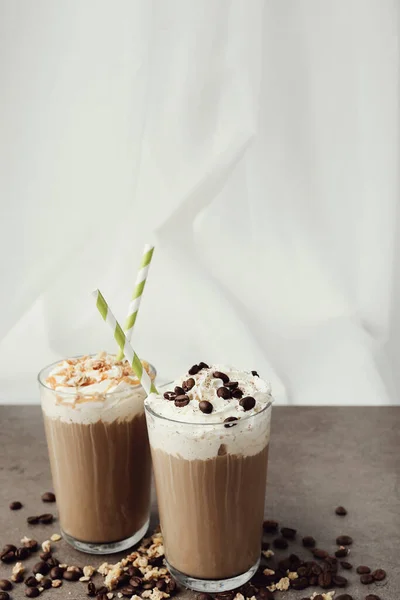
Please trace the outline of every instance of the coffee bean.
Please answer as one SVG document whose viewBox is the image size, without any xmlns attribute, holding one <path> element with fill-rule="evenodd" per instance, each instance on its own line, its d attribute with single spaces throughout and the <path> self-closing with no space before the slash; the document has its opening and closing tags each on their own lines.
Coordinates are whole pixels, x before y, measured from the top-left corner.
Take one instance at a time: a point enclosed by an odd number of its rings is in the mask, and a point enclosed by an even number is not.
<svg viewBox="0 0 400 600">
<path fill-rule="evenodd" d="M 299 577 L 299 578 L 292 580 L 291 585 L 292 588 L 296 590 L 303 590 L 309 587 L 309 582 L 307 578 L 305 577 Z"/>
<path fill-rule="evenodd" d="M 40 559 L 44 561 L 47 561 L 51 559 L 52 557 L 52 553 L 50 552 L 43 552 L 39 554 Z"/>
<path fill-rule="evenodd" d="M 340 548 L 336 551 L 335 552 L 335 557 L 340 558 L 342 558 L 348 555 L 349 552 L 347 548 Z"/>
<path fill-rule="evenodd" d="M 154 588 L 155 584 L 156 583 L 152 580 L 144 582 L 142 586 L 143 590 L 150 590 Z"/>
<path fill-rule="evenodd" d="M 158 579 L 160 580 L 156 581 L 156 588 L 161 591 L 165 591 L 166 587 L 166 581 L 163 579 Z"/>
<path fill-rule="evenodd" d="M 1 552 L 1 554 L 6 553 L 10 551 L 15 552 L 17 551 L 17 547 L 15 545 L 11 544 L 8 544 L 4 546 Z"/>
<path fill-rule="evenodd" d="M 332 576 L 330 572 L 322 572 L 318 577 L 318 584 L 321 588 L 326 589 L 330 588 L 332 584 Z"/>
<path fill-rule="evenodd" d="M 225 387 L 221 387 L 217 389 L 217 396 L 227 400 L 227 399 L 231 399 L 232 395 L 231 391 L 227 388 Z"/>
<path fill-rule="evenodd" d="M 52 587 L 52 583 L 50 579 L 46 577 L 42 579 L 40 583 L 40 586 L 44 588 L 44 589 L 48 589 Z"/>
<path fill-rule="evenodd" d="M 371 569 L 367 566 L 362 566 L 362 565 L 357 567 L 356 572 L 359 574 L 366 574 L 371 573 Z"/>
<path fill-rule="evenodd" d="M 46 561 L 47 563 L 50 567 L 54 567 L 59 566 L 60 562 L 58 559 L 53 556 L 50 557 L 52 558 L 50 558 Z"/>
<path fill-rule="evenodd" d="M 44 514 L 39 516 L 39 522 L 42 524 L 50 524 L 53 522 L 54 518 L 52 514 L 48 513 Z"/>
<path fill-rule="evenodd" d="M 21 502 L 18 501 L 14 501 L 10 503 L 9 508 L 14 511 L 15 510 L 20 510 L 22 507 L 23 506 Z"/>
<path fill-rule="evenodd" d="M 31 525 L 34 525 L 39 523 L 39 516 L 31 516 L 27 518 L 27 523 Z"/>
<path fill-rule="evenodd" d="M 106 593 L 101 593 L 103 594 L 97 594 L 96 596 L 96 600 L 108 600 L 108 597 Z"/>
<path fill-rule="evenodd" d="M 7 591 L 11 590 L 13 586 L 12 585 L 11 581 L 10 581 L 6 579 L 0 579 L 0 590 Z"/>
<path fill-rule="evenodd" d="M 228 376 L 224 373 L 217 371 L 213 373 L 213 377 L 222 380 L 224 384 L 228 383 L 230 380 Z"/>
<path fill-rule="evenodd" d="M 333 585 L 337 587 L 346 587 L 348 582 L 348 581 L 345 577 L 338 575 L 334 574 L 336 575 L 333 575 L 332 580 Z"/>
<path fill-rule="evenodd" d="M 9 594 L 5 591 L 1 591 L 3 592 L 0 592 L 0 600 L 9 600 L 10 598 Z"/>
<path fill-rule="evenodd" d="M 287 539 L 294 539 L 296 535 L 297 531 L 294 529 L 286 527 L 282 527 L 280 531 L 281 531 L 282 536 L 286 538 Z"/>
<path fill-rule="evenodd" d="M 30 598 L 35 598 L 35 597 L 39 596 L 40 593 L 37 587 L 33 587 L 29 588 L 29 587 L 25 589 L 25 595 Z"/>
<path fill-rule="evenodd" d="M 202 412 L 206 414 L 210 414 L 213 410 L 213 405 L 208 401 L 204 400 L 199 402 L 199 407 Z"/>
<path fill-rule="evenodd" d="M 135 588 L 140 587 L 142 584 L 142 578 L 137 576 L 134 576 L 129 579 L 129 585 L 130 585 Z"/>
<path fill-rule="evenodd" d="M 139 568 L 134 566 L 130 566 L 128 570 L 128 573 L 130 577 L 135 576 L 139 577 L 143 577 L 143 575 Z"/>
<path fill-rule="evenodd" d="M 268 533 L 275 533 L 278 529 L 278 522 L 273 520 L 264 520 L 263 525 L 263 530 Z"/>
<path fill-rule="evenodd" d="M 11 550 L 7 550 L 9 551 L 3 552 L 0 556 L 0 560 L 5 563 L 11 563 L 15 561 L 15 552 Z"/>
<path fill-rule="evenodd" d="M 190 399 L 189 398 L 187 395 L 180 395 L 176 397 L 174 403 L 176 407 L 183 407 L 189 404 Z"/>
<path fill-rule="evenodd" d="M 325 559 L 329 556 L 328 552 L 327 552 L 324 550 L 316 548 L 317 549 L 313 549 L 312 552 L 313 556 L 318 559 Z"/>
<path fill-rule="evenodd" d="M 351 570 L 353 567 L 354 566 L 350 563 L 345 561 L 341 561 L 340 564 L 341 565 L 343 569 L 347 570 Z"/>
<path fill-rule="evenodd" d="M 205 593 L 201 593 L 197 595 L 196 596 L 196 600 L 213 600 L 213 597 L 209 594 Z"/>
<path fill-rule="evenodd" d="M 62 579 L 63 578 L 63 574 L 65 570 L 66 569 L 61 568 L 57 566 L 52 567 L 49 574 L 52 580 L 58 579 Z"/>
<path fill-rule="evenodd" d="M 278 538 L 276 538 L 273 542 L 274 547 L 278 549 L 287 549 L 288 547 L 288 543 L 286 539 L 282 537 Z"/>
<path fill-rule="evenodd" d="M 381 600 L 380 597 L 374 594 L 370 594 L 365 597 L 365 600 Z M 340 598 L 336 599 L 339 600 L 340 600 Z"/>
<path fill-rule="evenodd" d="M 353 600 L 353 597 L 351 595 L 347 594 L 342 594 L 338 596 L 337 595 L 336 600 Z"/>
<path fill-rule="evenodd" d="M 373 582 L 374 582 L 374 578 L 372 574 L 362 574 L 360 577 L 360 582 L 365 585 L 367 585 Z"/>
<path fill-rule="evenodd" d="M 163 394 L 163 395 L 165 399 L 169 401 L 174 400 L 175 400 L 176 396 L 176 394 L 175 393 L 171 391 L 168 391 Z"/>
<path fill-rule="evenodd" d="M 33 566 L 32 571 L 34 574 L 38 574 L 39 573 L 43 575 L 46 575 L 50 570 L 50 569 L 49 565 L 45 562 L 44 561 L 40 561 Z"/>
<path fill-rule="evenodd" d="M 21 546 L 23 547 L 18 548 L 15 554 L 17 559 L 19 560 L 23 560 L 27 559 L 30 555 L 30 550 L 25 546 Z"/>
<path fill-rule="evenodd" d="M 174 389 L 174 394 L 175 392 L 176 396 L 183 395 L 185 394 L 185 392 L 183 388 L 179 386 L 176 386 Z"/>
<path fill-rule="evenodd" d="M 56 497 L 54 493 L 52 492 L 47 492 L 43 493 L 41 498 L 43 502 L 45 502 L 52 503 L 56 501 Z"/>
<path fill-rule="evenodd" d="M 98 588 L 97 591 L 98 595 L 99 593 L 101 594 L 108 593 L 109 590 L 108 590 L 107 586 L 102 586 Z"/>
<path fill-rule="evenodd" d="M 34 552 L 37 550 L 38 546 L 38 542 L 35 540 L 29 540 L 26 542 L 24 542 L 24 546 L 26 547 L 31 551 L 29 552 Z"/>
<path fill-rule="evenodd" d="M 234 426 L 237 424 L 238 418 L 234 417 L 227 417 L 224 421 L 224 426 L 225 428 L 229 428 Z"/>
<path fill-rule="evenodd" d="M 224 384 L 224 385 L 230 389 L 232 391 L 237 388 L 238 388 L 238 384 L 239 385 L 237 381 L 229 381 Z"/>
<path fill-rule="evenodd" d="M 166 594 L 167 592 L 170 596 L 175 595 L 175 594 L 178 590 L 177 584 L 176 584 L 175 580 L 171 578 L 167 583 L 166 586 Z"/>
<path fill-rule="evenodd" d="M 322 569 L 320 565 L 319 565 L 315 562 L 313 562 L 311 566 L 311 574 L 314 575 L 318 576 L 322 571 Z"/>
<path fill-rule="evenodd" d="M 68 570 L 64 571 L 63 575 L 63 579 L 67 580 L 68 581 L 75 581 L 79 580 L 79 578 L 83 576 L 83 570 L 78 567 L 76 567 L 72 570 Z"/>
<path fill-rule="evenodd" d="M 89 581 L 87 588 L 87 595 L 91 597 L 94 597 L 96 594 L 96 588 L 93 582 L 91 581 Z"/>
<path fill-rule="evenodd" d="M 311 536 L 306 536 L 302 538 L 302 542 L 303 546 L 307 548 L 311 548 L 315 547 L 316 543 L 316 540 Z"/>
<path fill-rule="evenodd" d="M 198 365 L 194 365 L 188 370 L 189 375 L 195 375 L 201 370 L 199 366 Z"/>
<path fill-rule="evenodd" d="M 241 399 L 243 396 L 243 392 L 239 388 L 232 390 L 232 397 L 236 399 Z"/>
<path fill-rule="evenodd" d="M 375 581 L 381 581 L 385 579 L 386 577 L 386 572 L 382 569 L 377 569 L 372 572 L 372 575 Z"/>
<path fill-rule="evenodd" d="M 338 537 L 337 536 L 336 542 L 338 546 L 345 546 L 350 545 L 353 543 L 353 539 L 350 536 L 346 535 L 342 535 Z"/>
<path fill-rule="evenodd" d="M 313 575 L 309 577 L 309 582 L 310 586 L 314 586 L 318 585 L 318 576 Z"/>
<path fill-rule="evenodd" d="M 204 362 L 200 362 L 198 366 L 201 368 L 199 369 L 207 368 L 205 369 L 209 368 L 209 365 L 208 364 Z"/>
<path fill-rule="evenodd" d="M 250 396 L 245 396 L 247 397 L 242 398 L 239 403 L 243 408 L 245 412 L 246 411 L 250 410 L 255 407 L 256 402 L 254 398 Z"/>
<path fill-rule="evenodd" d="M 20 583 L 24 581 L 24 576 L 22 572 L 17 572 L 17 573 L 13 575 L 13 581 L 16 583 Z"/>
<path fill-rule="evenodd" d="M 120 589 L 119 590 L 119 591 L 122 595 L 126 597 L 130 597 L 135 593 L 135 589 L 131 586 L 127 585 L 129 586 L 125 586 Z"/>
<path fill-rule="evenodd" d="M 35 577 L 33 576 L 29 576 L 25 581 L 25 585 L 26 585 L 29 587 L 37 587 L 39 583 Z"/>
<path fill-rule="evenodd" d="M 274 600 L 275 597 L 274 596 L 272 592 L 271 592 L 266 588 L 261 588 L 258 593 L 256 597 L 258 598 L 256 599 L 267 600 Z"/>
<path fill-rule="evenodd" d="M 186 391 L 188 391 L 192 389 L 195 385 L 195 380 L 192 378 L 190 378 L 185 381 L 185 385 Z"/>
<path fill-rule="evenodd" d="M 340 516 L 344 516 L 347 515 L 347 511 L 343 506 L 339 506 L 335 509 L 335 513 Z"/>
</svg>

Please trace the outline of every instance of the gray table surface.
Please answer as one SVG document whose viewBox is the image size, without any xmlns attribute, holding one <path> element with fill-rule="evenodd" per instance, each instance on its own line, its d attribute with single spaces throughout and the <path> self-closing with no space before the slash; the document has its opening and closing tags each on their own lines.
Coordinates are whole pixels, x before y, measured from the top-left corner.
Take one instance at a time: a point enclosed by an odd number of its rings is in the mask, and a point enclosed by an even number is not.
<svg viewBox="0 0 400 600">
<path fill-rule="evenodd" d="M 389 575 L 384 583 L 362 586 L 355 572 L 343 572 L 350 580 L 349 587 L 336 593 L 348 592 L 357 600 L 364 599 L 367 594 L 377 594 L 384 600 L 400 600 L 400 407 L 345 408 L 341 407 L 274 407 L 265 515 L 284 525 L 297 528 L 299 537 L 312 534 L 318 541 L 318 546 L 333 553 L 337 534 L 349 534 L 355 539 L 348 560 L 356 566 L 362 564 L 375 568 L 384 568 Z M 0 410 L 0 545 L 18 542 L 25 534 L 41 541 L 58 531 L 58 522 L 45 526 L 27 526 L 26 516 L 56 510 L 55 505 L 42 504 L 40 497 L 43 492 L 52 489 L 45 439 L 39 407 L 24 407 L 2 406 Z M 98 566 L 105 558 L 80 554 L 62 541 L 56 545 L 58 558 L 70 564 Z M 77 600 L 86 598 L 86 584 L 65 582 L 61 589 L 46 591 L 44 598 L 72 598 Z M 308 596 L 315 588 L 300 592 L 276 593 L 276 597 L 285 600 L 299 599 Z M 12 599 L 24 598 L 24 584 L 18 584 L 12 592 Z M 24 505 L 23 510 L 11 512 L 8 507 L 12 500 L 20 500 Z M 335 515 L 334 508 L 342 504 L 349 510 L 346 518 Z M 297 544 L 291 544 L 290 549 L 309 559 L 308 553 Z M 10 576 L 11 566 L 0 564 L 0 578 Z M 156 502 L 153 492 L 152 524 L 157 522 Z M 188 599 L 194 596 L 192 592 L 182 591 L 178 597 Z M 25 561 L 27 568 L 39 559 Z M 276 557 L 287 555 L 287 552 L 276 551 Z M 106 558 L 112 563 L 118 556 Z"/>
</svg>

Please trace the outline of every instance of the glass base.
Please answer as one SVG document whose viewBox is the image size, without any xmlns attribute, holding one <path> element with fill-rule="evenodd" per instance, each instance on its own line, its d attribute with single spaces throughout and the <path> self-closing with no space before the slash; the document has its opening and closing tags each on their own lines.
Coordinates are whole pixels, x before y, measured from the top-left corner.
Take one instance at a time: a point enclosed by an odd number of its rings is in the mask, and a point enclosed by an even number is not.
<svg viewBox="0 0 400 600">
<path fill-rule="evenodd" d="M 110 554 L 120 552 L 129 549 L 140 541 L 145 535 L 149 527 L 150 519 L 148 519 L 140 530 L 138 531 L 132 536 L 123 540 L 109 543 L 91 543 L 78 540 L 68 534 L 62 530 L 61 531 L 63 537 L 71 546 L 80 551 L 85 553 L 99 555 Z"/>
<path fill-rule="evenodd" d="M 195 591 L 210 593 L 215 593 L 233 590 L 243 585 L 249 581 L 257 571 L 260 562 L 260 558 L 247 572 L 234 577 L 220 580 L 204 579 L 195 578 L 184 574 L 173 567 L 166 561 L 168 569 L 176 581 L 183 586 L 191 589 Z"/>
</svg>

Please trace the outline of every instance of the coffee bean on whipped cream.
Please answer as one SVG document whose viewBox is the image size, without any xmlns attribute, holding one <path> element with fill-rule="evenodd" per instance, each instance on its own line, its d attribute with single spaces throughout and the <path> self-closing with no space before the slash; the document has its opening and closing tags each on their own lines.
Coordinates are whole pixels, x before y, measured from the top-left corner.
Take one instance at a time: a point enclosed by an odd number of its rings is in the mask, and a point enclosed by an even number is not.
<svg viewBox="0 0 400 600">
<path fill-rule="evenodd" d="M 213 374 L 213 377 L 222 380 L 224 384 L 228 383 L 230 380 L 228 376 L 224 373 L 217 371 L 216 370 Z"/>
<path fill-rule="evenodd" d="M 21 502 L 17 501 L 12 501 L 9 506 L 10 510 L 20 510 L 22 507 L 23 506 Z"/>
<path fill-rule="evenodd" d="M 206 414 L 210 414 L 213 410 L 213 405 L 208 401 L 204 400 L 199 402 L 199 407 L 202 412 Z"/>
<path fill-rule="evenodd" d="M 199 369 L 209 368 L 209 365 L 208 364 L 204 362 L 200 362 L 198 366 L 201 368 Z"/>
<path fill-rule="evenodd" d="M 179 395 L 178 397 L 177 395 L 174 401 L 176 407 L 183 407 L 189 404 L 190 399 L 189 398 L 187 395 Z"/>
<path fill-rule="evenodd" d="M 185 391 L 190 391 L 195 385 L 195 380 L 192 378 L 188 378 L 183 384 L 184 389 L 185 387 Z"/>
<path fill-rule="evenodd" d="M 43 493 L 41 498 L 43 502 L 52 503 L 53 503 L 56 501 L 56 497 L 54 493 L 52 492 L 47 492 Z"/>
<path fill-rule="evenodd" d="M 175 393 L 171 391 L 168 391 L 163 394 L 163 395 L 165 399 L 170 401 L 171 400 L 175 400 L 176 396 L 176 394 Z"/>
<path fill-rule="evenodd" d="M 243 396 L 243 392 L 239 388 L 232 390 L 232 397 L 236 399 L 241 399 Z"/>
<path fill-rule="evenodd" d="M 184 389 L 182 387 L 178 386 L 177 385 L 174 389 L 174 393 L 178 396 L 180 395 L 184 395 L 185 393 Z"/>
<path fill-rule="evenodd" d="M 198 366 L 200 365 L 194 365 L 188 370 L 189 375 L 195 375 L 202 369 Z"/>
<path fill-rule="evenodd" d="M 227 428 L 235 426 L 237 424 L 238 418 L 234 417 L 227 417 L 224 421 L 224 427 Z"/>
<path fill-rule="evenodd" d="M 251 372 L 253 376 L 255 376 L 259 377 L 259 375 L 257 371 L 253 370 Z"/>
<path fill-rule="evenodd" d="M 238 383 L 237 381 L 229 381 L 225 383 L 225 387 L 226 387 L 232 390 L 237 388 L 239 384 Z"/>
<path fill-rule="evenodd" d="M 250 410 L 255 407 L 256 402 L 254 398 L 250 396 L 246 396 L 239 401 L 239 404 L 243 407 L 244 411 L 246 411 Z"/>
<path fill-rule="evenodd" d="M 226 387 L 221 387 L 217 389 L 217 396 L 227 400 L 227 399 L 231 399 L 232 395 L 230 390 Z"/>
</svg>

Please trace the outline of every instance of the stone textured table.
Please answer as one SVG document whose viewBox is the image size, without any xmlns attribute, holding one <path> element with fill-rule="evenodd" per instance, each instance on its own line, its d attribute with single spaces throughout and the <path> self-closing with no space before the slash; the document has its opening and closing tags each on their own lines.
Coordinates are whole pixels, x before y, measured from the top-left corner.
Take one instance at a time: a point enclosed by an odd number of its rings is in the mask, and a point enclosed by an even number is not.
<svg viewBox="0 0 400 600">
<path fill-rule="evenodd" d="M 361 585 L 355 571 L 342 572 L 350 581 L 348 588 L 337 593 L 349 592 L 357 600 L 364 599 L 367 594 L 377 594 L 384 600 L 400 600 L 400 408 L 280 407 L 274 409 L 266 506 L 265 515 L 299 531 L 297 537 L 312 535 L 318 540 L 318 546 L 334 552 L 336 535 L 349 534 L 355 539 L 348 560 L 356 566 L 362 564 L 375 568 L 383 568 L 389 573 L 386 581 L 368 586 Z M 27 526 L 26 516 L 52 511 L 56 506 L 41 503 L 41 493 L 52 489 L 46 446 L 39 407 L 20 407 L 2 406 L 0 410 L 0 545 L 18 542 L 25 534 L 42 541 L 58 530 L 58 525 Z M 79 554 L 62 541 L 55 544 L 57 557 L 69 564 L 98 566 L 105 559 Z M 60 589 L 46 591 L 42 597 L 57 600 L 86 598 L 86 584 L 65 582 Z M 276 598 L 284 600 L 300 599 L 310 595 L 315 587 L 301 592 L 276 593 Z M 18 584 L 11 593 L 13 599 L 24 598 L 24 584 Z M 21 511 L 10 511 L 8 507 L 12 500 L 20 500 L 25 505 Z M 342 504 L 349 510 L 346 518 L 335 515 L 334 508 Z M 308 558 L 308 551 L 292 543 L 289 550 Z M 0 564 L 0 577 L 9 577 L 11 566 Z M 155 498 L 153 493 L 152 523 L 157 523 Z M 194 595 L 184 590 L 178 597 L 186 600 Z M 24 562 L 28 566 L 39 560 L 32 558 Z M 287 555 L 287 552 L 276 551 L 276 557 Z M 112 563 L 118 556 L 106 558 Z"/>
</svg>

